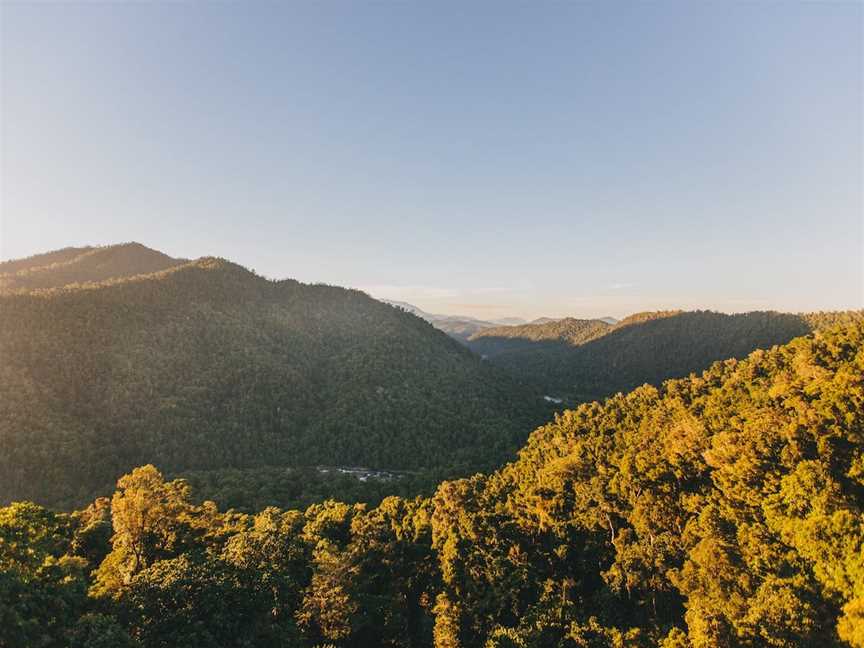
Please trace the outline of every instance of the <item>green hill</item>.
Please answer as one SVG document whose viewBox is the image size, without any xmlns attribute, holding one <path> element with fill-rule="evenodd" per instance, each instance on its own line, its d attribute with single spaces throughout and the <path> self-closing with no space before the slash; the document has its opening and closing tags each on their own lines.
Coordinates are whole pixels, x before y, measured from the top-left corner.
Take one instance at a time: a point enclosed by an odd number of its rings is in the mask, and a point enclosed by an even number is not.
<svg viewBox="0 0 864 648">
<path fill-rule="evenodd" d="M 769 351 L 756 351 L 744 360 L 718 362 L 703 374 L 580 406 L 534 432 L 517 461 L 492 476 L 443 485 L 436 496 L 433 531 L 440 554 L 446 601 L 437 604 L 449 617 L 444 624 L 467 645 L 480 645 L 491 636 L 502 638 L 493 646 L 621 645 L 666 647 L 864 645 L 864 407 L 864 324 L 860 321 L 799 338 Z"/>
<path fill-rule="evenodd" d="M 443 483 L 432 499 L 387 498 L 374 508 L 328 501 L 297 512 L 268 508 L 253 516 L 220 511 L 213 503 L 196 504 L 185 481 L 166 482 L 152 465 L 139 468 L 119 481 L 112 500 L 103 499 L 72 515 L 59 515 L 27 503 L 0 510 L 0 646 L 244 647 L 389 646 L 401 648 L 674 648 L 864 646 L 864 321 L 822 329 L 782 346 L 714 364 L 703 374 L 581 405 L 535 431 L 515 461 L 494 473 Z"/>
<path fill-rule="evenodd" d="M 568 318 L 512 326 L 502 326 L 484 329 L 471 336 L 469 347 L 487 358 L 494 358 L 499 355 L 521 350 L 531 349 L 543 344 L 555 344 L 567 346 L 577 346 L 602 336 L 609 332 L 612 326 L 602 320 Z"/>
<path fill-rule="evenodd" d="M 351 290 L 291 281 L 269 281 L 222 259 L 205 259 L 173 266 L 159 272 L 82 285 L 81 277 L 107 265 L 105 256 L 170 261 L 137 249 L 100 248 L 61 263 L 62 278 L 77 277 L 78 285 L 1 295 L 0 304 L 0 501 L 25 498 L 52 504 L 78 503 L 135 465 L 154 461 L 170 472 L 270 465 L 352 465 L 417 470 L 429 468 L 467 470 L 496 465 L 519 445 L 542 412 L 538 393 L 523 387 L 424 321 Z M 138 264 L 114 266 L 130 274 Z"/>
<path fill-rule="evenodd" d="M 612 326 L 598 320 L 579 320 L 567 319 L 556 322 L 484 330 L 471 337 L 468 343 L 470 348 L 513 375 L 537 385 L 547 394 L 563 398 L 570 404 L 598 399 L 620 392 L 625 392 L 645 383 L 658 385 L 664 380 L 705 370 L 712 362 L 729 358 L 742 358 L 754 350 L 784 343 L 825 325 L 863 318 L 862 312 L 818 313 L 801 315 L 772 312 L 755 312 L 730 315 L 708 311 L 661 311 L 633 315 Z"/>
</svg>

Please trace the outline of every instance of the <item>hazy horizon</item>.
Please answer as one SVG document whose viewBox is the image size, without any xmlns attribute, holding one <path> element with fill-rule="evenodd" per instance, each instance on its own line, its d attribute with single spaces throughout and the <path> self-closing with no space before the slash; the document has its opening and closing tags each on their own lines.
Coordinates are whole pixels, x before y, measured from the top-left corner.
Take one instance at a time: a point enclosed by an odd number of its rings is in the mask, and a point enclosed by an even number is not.
<svg viewBox="0 0 864 648">
<path fill-rule="evenodd" d="M 857 3 L 689 4 L 669 2 L 646 5 L 590 4 L 527 6 L 515 4 L 366 5 L 4 4 L 0 8 L 0 260 L 66 247 L 136 240 L 176 257 L 223 256 L 268 276 L 360 288 L 376 297 L 409 302 L 429 312 L 495 319 L 502 317 L 621 316 L 645 310 L 672 309 L 814 311 L 864 308 L 864 213 L 862 4 Z"/>
<path fill-rule="evenodd" d="M 672 310 L 683 310 L 687 311 L 708 310 L 730 314 L 758 311 L 773 310 L 791 313 L 808 313 L 820 310 L 806 308 L 794 310 L 786 310 L 759 308 L 738 308 L 732 307 L 727 309 L 704 306 L 699 304 L 687 305 L 671 303 L 619 311 L 593 312 L 586 309 L 539 313 L 513 310 L 508 310 L 507 306 L 499 305 L 490 306 L 473 304 L 445 303 L 441 309 L 435 309 L 433 300 L 421 299 L 416 300 L 401 298 L 402 294 L 409 295 L 417 294 L 418 287 L 358 286 L 347 286 L 343 287 L 359 289 L 379 300 L 410 305 L 433 315 L 465 316 L 479 320 L 494 321 L 498 320 L 520 318 L 528 322 L 540 318 L 562 319 L 567 317 L 583 319 L 597 319 L 607 317 L 619 319 L 642 312 Z M 236 259 L 224 257 L 229 261 L 238 263 L 262 277 L 272 280 L 295 279 L 295 277 L 271 276 L 258 272 L 252 264 L 241 263 Z M 93 246 L 85 244 L 66 247 L 111 247 L 133 243 L 156 249 L 140 241 L 129 241 L 121 243 L 110 243 Z M 22 259 L 27 257 L 0 257 L 0 262 Z M 854 306 L 848 308 L 826 309 L 821 310 L 861 310 Z M 39 250 L 29 257 L 57 250 Z M 182 254 L 170 255 L 176 258 L 185 258 Z M 310 284 L 325 283 L 314 281 L 303 281 Z M 433 303 L 433 307 L 425 307 L 424 303 Z M 444 299 L 448 295 L 439 295 L 439 299 Z M 200 257 L 186 259 L 191 262 Z M 215 255 L 201 255 L 209 258 Z"/>
</svg>

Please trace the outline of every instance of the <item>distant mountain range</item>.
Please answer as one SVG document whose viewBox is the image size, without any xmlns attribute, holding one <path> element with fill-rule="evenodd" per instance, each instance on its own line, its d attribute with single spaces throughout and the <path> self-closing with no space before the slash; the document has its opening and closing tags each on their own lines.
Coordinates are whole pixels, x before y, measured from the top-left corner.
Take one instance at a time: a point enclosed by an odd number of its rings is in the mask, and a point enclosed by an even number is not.
<svg viewBox="0 0 864 648">
<path fill-rule="evenodd" d="M 429 313 L 407 302 L 387 300 L 382 300 L 384 302 L 407 311 L 433 324 L 433 326 L 464 343 L 470 338 L 481 331 L 500 327 L 521 326 L 528 324 L 544 324 L 558 321 L 563 318 L 540 317 L 530 322 L 522 318 L 516 317 L 508 317 L 491 320 L 483 320 L 469 316 L 457 315 L 446 315 Z M 618 323 L 615 318 L 605 317 L 599 319 L 610 324 Z"/>
</svg>

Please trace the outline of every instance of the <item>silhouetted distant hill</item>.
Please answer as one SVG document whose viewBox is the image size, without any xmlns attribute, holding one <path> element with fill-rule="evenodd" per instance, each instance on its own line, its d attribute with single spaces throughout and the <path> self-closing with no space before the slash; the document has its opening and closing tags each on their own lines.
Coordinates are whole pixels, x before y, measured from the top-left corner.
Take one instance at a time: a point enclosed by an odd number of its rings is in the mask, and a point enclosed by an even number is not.
<svg viewBox="0 0 864 648">
<path fill-rule="evenodd" d="M 68 247 L 59 250 L 43 253 L 20 259 L 8 260 L 0 263 L 0 275 L 13 274 L 25 270 L 49 266 L 68 262 L 77 257 L 94 249 L 93 247 Z"/>
<path fill-rule="evenodd" d="M 103 247 L 69 248 L 16 261 L 10 261 L 0 264 L 0 292 L 57 288 L 69 285 L 89 283 L 153 273 L 177 266 L 187 260 L 175 259 L 137 243 L 128 243 Z"/>
</svg>

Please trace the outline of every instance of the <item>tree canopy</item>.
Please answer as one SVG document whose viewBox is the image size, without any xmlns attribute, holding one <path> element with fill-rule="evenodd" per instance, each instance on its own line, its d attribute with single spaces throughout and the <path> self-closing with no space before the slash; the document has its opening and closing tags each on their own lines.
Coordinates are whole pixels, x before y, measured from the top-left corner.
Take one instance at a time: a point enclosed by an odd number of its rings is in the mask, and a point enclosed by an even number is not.
<svg viewBox="0 0 864 648">
<path fill-rule="evenodd" d="M 467 343 L 470 348 L 517 378 L 534 384 L 546 394 L 562 399 L 569 406 L 629 391 L 643 384 L 659 385 L 662 381 L 702 372 L 714 362 L 731 358 L 742 359 L 756 349 L 767 349 L 812 331 L 839 323 L 864 319 L 864 311 L 793 314 L 770 312 L 754 312 L 729 315 L 708 311 L 659 311 L 634 314 L 613 325 L 600 320 L 580 320 L 571 318 L 543 323 L 485 329 L 473 335 Z"/>
<path fill-rule="evenodd" d="M 80 506 L 95 494 L 108 493 L 117 477 L 141 464 L 154 463 L 167 473 L 286 466 L 342 465 L 462 474 L 493 467 L 513 456 L 531 428 L 550 415 L 538 392 L 490 366 L 426 322 L 354 290 L 265 279 L 225 260 L 207 258 L 152 273 L 0 295 L 0 504 L 19 498 L 57 506 Z"/>
<path fill-rule="evenodd" d="M 442 483 L 431 498 L 385 498 L 377 507 L 329 500 L 298 511 L 267 508 L 254 515 L 221 510 L 211 502 L 195 501 L 185 480 L 167 480 L 154 466 L 139 467 L 119 480 L 114 496 L 72 514 L 56 514 L 32 503 L 19 503 L 0 510 L 0 646 L 106 646 L 248 646 L 621 647 L 698 648 L 864 646 L 864 322 L 850 322 L 800 337 L 785 345 L 717 363 L 700 375 L 641 388 L 564 412 L 532 434 L 516 460 L 497 471 Z"/>
</svg>

